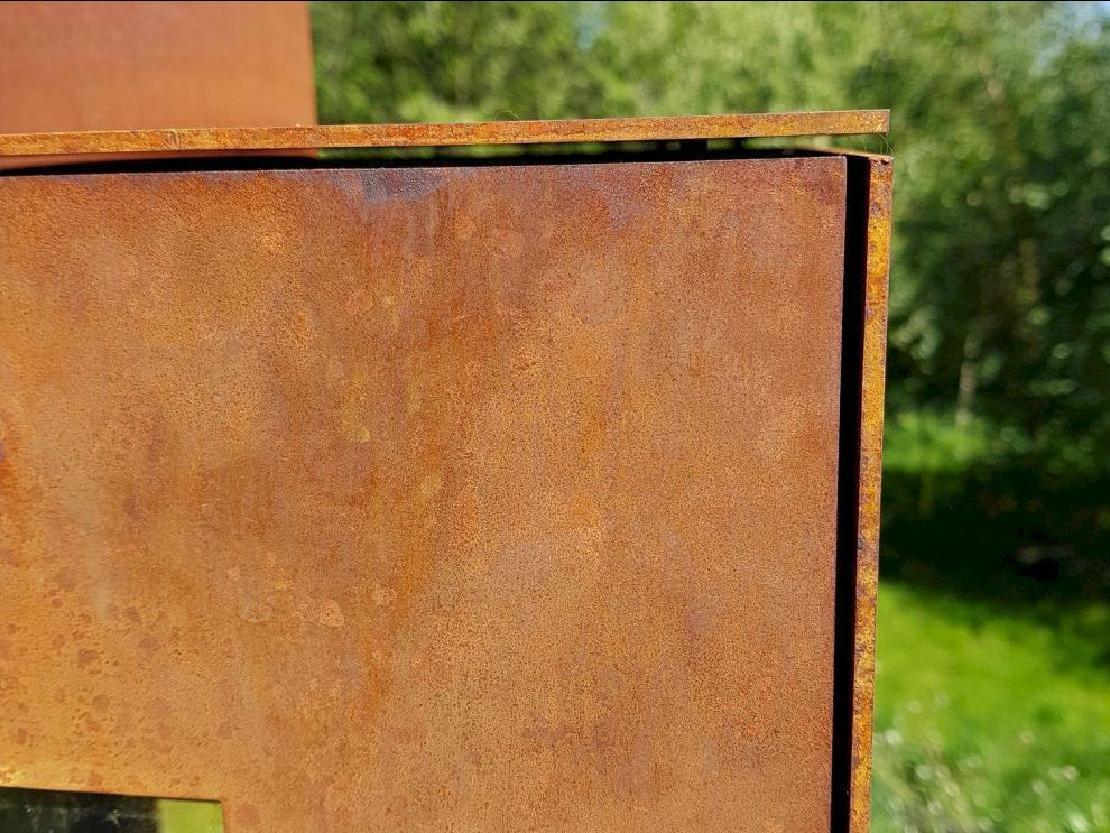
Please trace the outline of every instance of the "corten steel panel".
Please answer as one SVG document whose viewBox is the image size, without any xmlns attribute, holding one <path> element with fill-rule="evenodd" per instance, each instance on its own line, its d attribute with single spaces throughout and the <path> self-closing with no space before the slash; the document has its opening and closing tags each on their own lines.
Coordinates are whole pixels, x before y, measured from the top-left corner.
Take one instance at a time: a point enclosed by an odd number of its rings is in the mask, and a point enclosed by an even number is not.
<svg viewBox="0 0 1110 833">
<path fill-rule="evenodd" d="M 388 830 L 825 831 L 829 829 L 846 159 L 835 157 L 593 165 L 28 176 L 0 178 L 0 442 L 0 601 L 6 621 L 0 655 L 0 782 L 16 785 L 224 799 L 229 831 Z"/>
<path fill-rule="evenodd" d="M 792 112 L 644 118 L 622 118 L 549 121 L 344 125 L 240 129 L 228 128 L 164 130 L 93 131 L 81 133 L 16 133 L 0 136 L 0 161 L 5 157 L 55 157 L 67 154 L 125 153 L 130 154 L 263 151 L 332 148 L 396 148 L 441 146 L 728 139 L 886 133 L 889 121 L 888 110 L 863 111 Z"/>
<path fill-rule="evenodd" d="M 233 127 L 314 124 L 315 97 L 307 6 L 302 2 L 221 2 L 4 2 L 0 8 L 0 132 L 89 131 L 201 127 Z"/>
</svg>

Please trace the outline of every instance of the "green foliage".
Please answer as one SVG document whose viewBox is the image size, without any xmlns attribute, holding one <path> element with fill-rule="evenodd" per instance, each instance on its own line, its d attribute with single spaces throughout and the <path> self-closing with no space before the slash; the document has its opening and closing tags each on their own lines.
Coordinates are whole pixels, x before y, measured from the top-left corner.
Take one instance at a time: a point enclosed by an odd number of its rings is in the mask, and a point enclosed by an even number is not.
<svg viewBox="0 0 1110 833">
<path fill-rule="evenodd" d="M 1047 451 L 1036 447 L 1023 429 L 976 416 L 959 425 L 950 412 L 902 411 L 890 415 L 884 453 L 882 560 L 884 577 L 1025 611 L 1028 616 L 1049 613 L 1057 606 L 1083 600 L 1110 598 L 1110 508 L 1105 497 L 1110 493 L 1110 472 L 1084 459 L 1083 443 L 1056 443 Z"/>
<path fill-rule="evenodd" d="M 319 115 L 323 122 L 426 121 L 529 118 L 541 114 L 568 113 L 574 110 L 584 56 L 579 44 L 580 24 L 576 8 L 552 2 L 421 3 L 399 2 L 352 3 L 328 2 L 313 4 Z"/>
</svg>

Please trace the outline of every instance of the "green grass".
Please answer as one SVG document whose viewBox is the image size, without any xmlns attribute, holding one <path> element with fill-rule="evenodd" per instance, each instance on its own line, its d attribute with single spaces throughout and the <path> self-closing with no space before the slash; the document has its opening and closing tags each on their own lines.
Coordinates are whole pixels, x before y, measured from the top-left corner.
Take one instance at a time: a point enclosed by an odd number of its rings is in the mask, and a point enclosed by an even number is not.
<svg viewBox="0 0 1110 833">
<path fill-rule="evenodd" d="M 220 833 L 224 830 L 222 808 L 219 803 L 211 801 L 198 801 L 171 799 L 158 799 L 157 803 L 158 828 L 161 833 Z"/>
<path fill-rule="evenodd" d="M 1096 602 L 1060 614 L 1055 627 L 959 599 L 941 597 L 900 584 L 883 584 L 880 595 L 873 808 L 875 833 L 966 833 L 973 831 L 1004 831 L 1008 833 L 1100 833 L 1110 830 L 1110 671 L 1098 661 L 1110 628 L 1110 609 Z"/>
</svg>

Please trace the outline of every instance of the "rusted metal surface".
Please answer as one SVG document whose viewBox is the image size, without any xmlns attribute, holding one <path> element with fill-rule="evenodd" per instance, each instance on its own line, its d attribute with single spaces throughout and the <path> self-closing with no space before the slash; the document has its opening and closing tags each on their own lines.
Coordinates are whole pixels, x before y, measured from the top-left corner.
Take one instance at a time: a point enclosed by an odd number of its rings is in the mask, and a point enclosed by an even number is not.
<svg viewBox="0 0 1110 833">
<path fill-rule="evenodd" d="M 6 613 L 0 640 L 0 784 L 223 799 L 228 831 L 654 830 L 826 832 L 829 822 L 845 159 L 838 157 L 625 164 L 0 177 L 0 606 Z"/>
<path fill-rule="evenodd" d="M 425 147 L 444 146 L 746 138 L 886 133 L 890 114 L 884 110 L 744 114 L 703 116 L 463 123 L 343 125 L 240 129 L 228 128 L 173 130 L 94 131 L 83 133 L 29 133 L 0 135 L 0 157 L 45 156 L 64 154 L 271 150 L 336 148 Z"/>
<path fill-rule="evenodd" d="M 315 98 L 307 7 L 304 2 L 4 2 L 0 17 L 0 133 L 265 126 L 315 123 Z"/>
<path fill-rule="evenodd" d="M 297 2 L 97 2 L 4 2 L 0 8 L 0 135 L 55 131 L 107 131 L 315 124 L 315 93 L 307 3 Z M 35 157 L 0 152 L 0 169 L 117 158 L 110 147 Z M 172 147 L 147 156 L 173 155 Z"/>
<path fill-rule="evenodd" d="M 859 468 L 859 498 L 854 627 L 852 755 L 849 833 L 867 833 L 869 827 L 876 642 L 876 606 L 878 589 L 881 463 L 884 416 L 886 350 L 893 169 L 890 157 L 868 156 L 869 170 L 863 346 L 862 396 Z"/>
</svg>

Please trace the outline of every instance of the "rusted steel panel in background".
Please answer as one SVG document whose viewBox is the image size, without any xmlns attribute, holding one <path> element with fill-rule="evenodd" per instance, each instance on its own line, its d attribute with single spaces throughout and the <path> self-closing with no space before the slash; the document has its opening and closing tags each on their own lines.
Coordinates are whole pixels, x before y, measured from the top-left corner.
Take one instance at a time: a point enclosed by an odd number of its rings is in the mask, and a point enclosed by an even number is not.
<svg viewBox="0 0 1110 833">
<path fill-rule="evenodd" d="M 242 129 L 139 130 L 83 133 L 30 133 L 0 136 L 0 156 L 25 157 L 70 154 L 269 150 L 336 148 L 429 147 L 443 146 L 719 139 L 886 133 L 889 121 L 888 110 L 796 112 L 699 116 L 465 123 L 343 125 Z"/>
<path fill-rule="evenodd" d="M 4 2 L 0 16 L 0 133 L 266 126 L 315 123 L 315 97 L 307 6 L 301 2 Z"/>
<path fill-rule="evenodd" d="M 315 94 L 308 10 L 305 2 L 221 2 L 3 2 L 0 12 L 0 134 L 67 135 L 101 135 L 103 131 L 115 131 L 315 124 Z M 0 169 L 62 163 L 112 160 L 118 156 L 109 146 L 92 149 L 29 156 L 0 151 Z M 169 145 L 147 157 L 177 155 Z M 226 156 L 242 153 L 230 148 L 222 151 Z"/>
<path fill-rule="evenodd" d="M 844 157 L 655 163 L 0 177 L 0 604 L 6 615 L 0 655 L 0 782 L 13 785 L 223 799 L 230 832 L 323 830 L 825 831 L 829 830 L 841 322 L 846 174 Z"/>
</svg>

